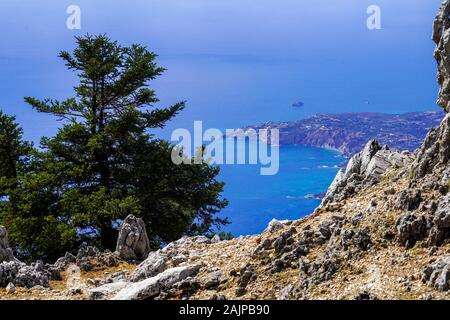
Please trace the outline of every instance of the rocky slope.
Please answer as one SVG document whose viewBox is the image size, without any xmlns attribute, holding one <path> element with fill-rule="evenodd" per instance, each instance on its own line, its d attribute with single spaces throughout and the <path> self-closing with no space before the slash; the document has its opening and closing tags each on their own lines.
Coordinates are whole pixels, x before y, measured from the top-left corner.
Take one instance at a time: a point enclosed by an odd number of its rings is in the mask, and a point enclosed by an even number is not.
<svg viewBox="0 0 450 320">
<path fill-rule="evenodd" d="M 395 149 L 413 151 L 418 148 L 429 130 L 438 125 L 443 115 L 439 112 L 415 112 L 417 113 L 394 114 L 368 113 L 318 114 L 303 120 L 288 122 L 269 122 L 242 129 L 246 131 L 251 128 L 258 130 L 278 128 L 280 132 L 280 145 L 296 145 L 322 147 L 340 151 L 349 157 L 360 151 L 369 140 L 375 139 L 382 144 L 386 144 Z"/>
<path fill-rule="evenodd" d="M 45 265 L 40 262 L 28 266 L 16 260 L 8 246 L 6 230 L 0 228 L 0 288 L 0 298 L 15 299 L 282 299 L 450 299 L 450 118 L 448 107 L 450 97 L 443 88 L 438 99 L 446 112 L 440 125 L 429 132 L 422 145 L 413 153 L 399 152 L 373 140 L 368 142 L 361 152 L 352 157 L 346 168 L 339 173 L 321 205 L 312 215 L 297 221 L 272 221 L 263 234 L 222 241 L 216 237 L 210 239 L 203 237 L 183 238 L 155 252 L 148 252 L 148 245 L 142 221 L 130 216 L 122 226 L 116 252 L 102 252 L 90 247 L 81 249 L 76 256 L 68 254 L 52 265 Z M 439 82 L 444 86 L 450 75 L 441 62 L 447 55 L 447 43 L 450 25 L 447 18 L 450 11 L 450 0 L 443 3 L 435 24 L 434 39 L 438 45 Z"/>
</svg>

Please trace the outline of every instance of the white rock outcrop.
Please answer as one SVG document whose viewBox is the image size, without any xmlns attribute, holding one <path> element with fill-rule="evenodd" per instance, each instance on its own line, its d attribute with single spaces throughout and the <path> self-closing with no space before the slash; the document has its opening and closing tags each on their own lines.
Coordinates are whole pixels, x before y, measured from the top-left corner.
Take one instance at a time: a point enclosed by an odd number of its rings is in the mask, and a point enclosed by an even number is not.
<svg viewBox="0 0 450 320">
<path fill-rule="evenodd" d="M 9 245 L 8 234 L 6 228 L 0 226 L 0 263 L 5 261 L 8 262 L 13 261 L 15 260 L 12 249 L 11 249 Z"/>
<path fill-rule="evenodd" d="M 385 145 L 381 145 L 375 140 L 369 141 L 361 152 L 353 156 L 349 161 L 345 170 L 340 170 L 328 190 L 322 202 L 321 207 L 330 203 L 339 202 L 358 192 L 365 187 L 369 187 L 380 181 L 383 174 L 390 169 L 405 167 L 411 160 L 409 153 L 402 152 L 392 149 Z"/>
<path fill-rule="evenodd" d="M 450 0 L 446 0 L 442 4 L 439 12 L 436 17 L 433 27 L 433 34 L 432 36 L 433 40 L 436 44 L 434 55 L 438 65 L 438 82 L 440 86 L 439 96 L 437 102 L 447 113 L 450 112 L 450 75 L 448 67 L 450 64 L 450 18 L 449 20 L 450 12 Z"/>
<path fill-rule="evenodd" d="M 145 260 L 148 256 L 150 252 L 150 247 L 145 224 L 143 220 L 134 216 L 135 215 L 130 215 L 125 218 L 120 229 L 119 235 L 117 243 L 116 251 L 121 259 L 128 261 L 141 261 Z"/>
<path fill-rule="evenodd" d="M 175 284 L 198 273 L 202 265 L 193 265 L 189 266 L 177 267 L 165 270 L 165 271 L 155 276 L 138 282 L 132 283 L 128 285 L 117 293 L 113 300 L 142 300 L 154 298 L 160 294 L 163 290 L 172 288 L 171 287 Z"/>
</svg>

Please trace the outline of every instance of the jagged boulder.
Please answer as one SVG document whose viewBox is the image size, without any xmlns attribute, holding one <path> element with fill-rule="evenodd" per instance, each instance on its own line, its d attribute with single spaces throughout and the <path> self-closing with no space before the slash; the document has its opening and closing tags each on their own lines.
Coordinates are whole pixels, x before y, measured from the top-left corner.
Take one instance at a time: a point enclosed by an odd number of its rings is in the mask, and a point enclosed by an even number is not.
<svg viewBox="0 0 450 320">
<path fill-rule="evenodd" d="M 112 252 L 108 250 L 102 252 L 98 248 L 91 246 L 86 246 L 88 247 L 83 247 L 78 251 L 75 262 L 78 267 L 83 271 L 91 271 L 93 268 L 93 263 L 109 267 L 113 267 L 118 265 L 121 260 L 117 253 L 118 252 Z"/>
<path fill-rule="evenodd" d="M 397 236 L 397 242 L 400 244 L 409 248 L 415 246 L 416 242 L 421 240 L 426 236 L 427 223 L 426 218 L 422 215 L 416 215 L 410 212 L 407 212 L 399 217 L 396 222 Z"/>
<path fill-rule="evenodd" d="M 408 211 L 412 211 L 417 209 L 423 201 L 420 190 L 402 190 L 396 197 L 396 209 Z"/>
<path fill-rule="evenodd" d="M 222 271 L 218 270 L 220 271 L 216 271 L 212 272 L 203 280 L 202 287 L 208 290 L 210 289 L 215 288 L 221 284 L 225 283 L 227 280 L 224 275 Z"/>
<path fill-rule="evenodd" d="M 360 292 L 354 297 L 354 300 L 360 301 L 369 300 L 378 300 L 378 297 L 369 291 L 368 290 L 364 290 Z"/>
<path fill-rule="evenodd" d="M 442 198 L 439 203 L 438 206 L 437 210 L 435 211 L 433 221 L 436 226 L 440 228 L 445 229 L 450 228 L 450 194 L 448 194 Z"/>
<path fill-rule="evenodd" d="M 8 236 L 6 228 L 0 226 L 0 287 L 5 287 L 11 284 L 20 287 L 31 288 L 35 286 L 49 287 L 50 272 L 45 267 L 41 260 L 29 265 L 27 265 L 19 261 L 14 257 L 12 249 L 9 247 Z"/>
<path fill-rule="evenodd" d="M 450 256 L 441 259 L 425 267 L 422 273 L 422 281 L 435 288 L 441 291 L 448 291 L 450 288 Z"/>
<path fill-rule="evenodd" d="M 411 168 L 412 176 L 415 180 L 419 180 L 429 174 L 435 172 L 440 174 L 436 178 L 440 180 L 442 179 L 441 183 L 444 185 L 448 185 L 449 181 L 448 172 L 449 174 L 448 163 L 450 159 L 450 115 L 447 114 L 439 127 L 431 129 L 420 148 L 418 149 L 417 154 Z M 440 170 L 444 170 L 444 174 L 439 173 Z"/>
<path fill-rule="evenodd" d="M 49 273 L 45 270 L 44 265 L 42 261 L 37 261 L 29 266 L 25 265 L 21 266 L 18 271 L 13 282 L 17 286 L 22 287 L 31 288 L 36 286 L 49 287 Z"/>
<path fill-rule="evenodd" d="M 372 241 L 369 230 L 367 227 L 363 229 L 355 230 L 348 229 L 340 231 L 340 236 L 334 235 L 330 242 L 328 246 L 333 246 L 338 247 L 339 243 L 341 248 L 345 251 L 351 249 L 354 251 L 364 251 L 369 250 L 372 244 Z M 334 244 L 333 241 L 336 242 L 337 237 L 341 240 Z"/>
<path fill-rule="evenodd" d="M 130 261 L 141 261 L 145 260 L 148 256 L 150 252 L 150 247 L 145 224 L 143 220 L 134 216 L 135 215 L 130 215 L 125 218 L 120 229 L 119 235 L 117 243 L 116 251 L 123 260 Z"/>
<path fill-rule="evenodd" d="M 64 257 L 59 258 L 55 263 L 54 266 L 55 267 L 61 271 L 62 271 L 71 263 L 75 263 L 77 258 L 73 255 L 72 254 L 67 252 Z"/>
<path fill-rule="evenodd" d="M 140 264 L 138 266 L 131 276 L 131 281 L 136 282 L 148 278 L 153 277 L 167 269 L 169 264 L 168 257 L 163 253 L 159 250 L 160 251 L 152 252 L 150 253 L 146 260 L 145 260 Z"/>
<path fill-rule="evenodd" d="M 319 238 L 325 240 L 329 240 L 332 236 L 337 235 L 339 235 L 343 225 L 345 221 L 337 217 L 339 216 L 333 216 L 331 220 L 327 220 L 322 222 L 319 226 L 318 235 Z"/>
<path fill-rule="evenodd" d="M 333 247 L 328 247 L 324 252 L 317 260 L 308 265 L 304 260 L 305 265 L 301 267 L 307 269 L 307 278 L 302 281 L 302 287 L 308 287 L 312 284 L 317 284 L 331 279 L 338 270 L 340 266 L 342 259 L 338 249 Z"/>
<path fill-rule="evenodd" d="M 353 244 L 359 249 L 364 251 L 368 249 L 369 249 L 372 244 L 372 242 L 368 228 L 363 229 L 356 232 L 355 233 L 353 237 Z"/>
<path fill-rule="evenodd" d="M 16 288 L 14 284 L 13 283 L 9 283 L 6 288 L 6 293 L 10 294 L 14 294 L 16 292 Z"/>
<path fill-rule="evenodd" d="M 255 274 L 254 266 L 248 263 L 241 267 L 238 280 L 238 289 L 236 289 L 236 294 L 237 296 L 241 296 L 246 293 L 246 288 L 247 286 L 250 282 L 255 280 L 257 276 L 256 272 Z"/>
<path fill-rule="evenodd" d="M 211 240 L 204 236 L 196 236 L 194 237 L 183 237 L 176 241 L 170 243 L 165 247 L 157 251 L 151 252 L 145 260 L 141 262 L 131 276 L 131 281 L 134 282 L 140 281 L 147 278 L 153 277 L 167 269 L 175 267 L 182 264 L 186 264 L 196 256 L 198 256 L 204 248 L 204 245 L 207 245 L 211 244 Z M 196 250 L 196 246 L 200 246 L 201 250 Z"/>
<path fill-rule="evenodd" d="M 442 4 L 439 12 L 436 17 L 433 27 L 433 33 L 432 37 L 437 46 L 435 49 L 434 55 L 438 65 L 438 82 L 440 85 L 439 97 L 437 102 L 447 113 L 450 112 L 450 75 L 448 67 L 450 64 L 450 22 L 449 18 L 450 14 L 450 0 L 445 0 Z"/>
<path fill-rule="evenodd" d="M 0 262 L 2 262 L 7 261 L 5 262 L 13 261 L 15 260 L 12 249 L 9 247 L 8 234 L 6 228 L 0 226 Z"/>
<path fill-rule="evenodd" d="M 434 214 L 432 218 L 433 227 L 431 228 L 428 241 L 429 245 L 435 246 L 436 245 L 441 245 L 444 241 L 450 237 L 450 194 L 445 195 L 447 196 L 442 197 Z"/>
<path fill-rule="evenodd" d="M 418 180 L 430 173 L 435 172 L 443 167 L 447 167 L 443 175 L 439 175 L 443 178 L 442 184 L 447 185 L 450 177 L 450 168 L 447 166 L 450 159 L 450 116 L 447 114 L 438 128 L 431 129 L 417 153 L 416 159 L 412 168 L 413 177 Z M 439 12 L 436 17 L 433 27 L 433 39 L 436 44 L 434 54 L 438 67 L 437 79 L 440 86 L 437 103 L 443 108 L 446 113 L 450 113 L 450 70 L 448 67 L 450 64 L 450 0 L 445 0 L 442 4 Z"/>
<path fill-rule="evenodd" d="M 275 250 L 275 252 L 279 254 L 288 250 L 291 249 L 290 247 L 286 248 L 288 246 L 292 244 L 294 240 L 293 241 L 293 236 L 296 232 L 295 228 L 290 228 L 290 229 L 284 232 L 278 237 L 273 241 L 272 245 Z"/>
<path fill-rule="evenodd" d="M 361 152 L 353 156 L 349 161 L 345 170 L 340 170 L 328 190 L 321 204 L 322 207 L 328 204 L 339 202 L 353 195 L 358 192 L 363 188 L 371 186 L 379 182 L 383 174 L 390 169 L 405 167 L 412 157 L 407 153 L 402 153 L 392 149 L 385 145 L 381 145 L 375 140 L 369 141 Z"/>
<path fill-rule="evenodd" d="M 4 262 L 0 263 L 0 287 L 6 287 L 8 284 L 13 282 L 19 270 L 23 265 L 22 263 L 12 261 L 10 262 Z"/>
<path fill-rule="evenodd" d="M 267 228 L 263 231 L 272 233 L 277 231 L 283 228 L 284 226 L 288 225 L 293 222 L 288 220 L 283 220 L 281 221 L 276 219 L 272 219 L 269 223 Z"/>
<path fill-rule="evenodd" d="M 259 244 L 255 249 L 252 255 L 255 258 L 264 256 L 268 249 L 270 249 L 274 240 L 274 239 L 267 238 L 263 240 L 262 240 Z"/>
<path fill-rule="evenodd" d="M 48 271 L 44 267 L 43 263 L 39 261 L 29 266 L 21 262 L 15 261 L 11 261 L 7 262 L 0 263 L 0 287 L 6 287 L 9 283 L 13 283 L 15 286 L 22 287 L 31 288 L 38 285 L 44 287 L 50 286 L 48 282 L 50 277 Z"/>
<path fill-rule="evenodd" d="M 90 300 L 97 300 L 106 298 L 115 294 L 119 291 L 125 288 L 129 285 L 129 283 L 125 281 L 118 281 L 110 283 L 104 284 L 98 287 L 88 290 L 88 296 Z"/>
<path fill-rule="evenodd" d="M 117 293 L 113 300 L 142 300 L 154 298 L 160 294 L 163 290 L 169 289 L 175 286 L 175 284 L 198 273 L 202 265 L 192 265 L 190 266 L 185 266 L 168 269 L 154 277 L 148 278 L 139 282 L 131 283 Z"/>
<path fill-rule="evenodd" d="M 73 264 L 80 268 L 81 271 L 91 271 L 94 267 L 94 265 L 97 265 L 109 267 L 113 267 L 118 266 L 121 260 L 117 253 L 106 250 L 102 252 L 98 248 L 91 246 L 87 246 L 79 249 L 79 250 L 76 256 L 72 254 L 67 252 L 64 256 L 59 258 L 54 264 L 46 264 L 45 267 L 50 276 L 50 279 L 55 280 L 61 280 L 61 273 L 69 267 L 69 265 Z"/>
</svg>

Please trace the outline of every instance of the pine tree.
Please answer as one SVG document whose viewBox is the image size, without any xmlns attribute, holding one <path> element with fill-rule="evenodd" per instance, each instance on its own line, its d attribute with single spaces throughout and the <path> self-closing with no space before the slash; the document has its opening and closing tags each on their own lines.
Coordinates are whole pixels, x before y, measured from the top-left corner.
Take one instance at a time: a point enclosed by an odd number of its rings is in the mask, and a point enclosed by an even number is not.
<svg viewBox="0 0 450 320">
<path fill-rule="evenodd" d="M 23 130 L 16 122 L 14 117 L 7 116 L 0 110 L 0 223 L 7 227 L 12 246 L 16 249 L 16 256 L 22 260 L 30 260 L 34 258 L 49 260 L 56 259 L 65 250 L 69 250 L 79 245 L 78 238 L 75 230 L 70 226 L 70 218 L 62 216 L 58 206 L 58 184 L 52 175 L 46 171 L 41 156 L 43 155 L 33 148 L 32 144 L 23 140 Z"/>
<path fill-rule="evenodd" d="M 41 148 L 45 151 L 41 156 L 47 174 L 53 177 L 54 183 L 59 183 L 58 206 L 61 215 L 67 218 L 72 228 L 77 230 L 81 242 L 99 245 L 105 249 L 114 249 L 117 232 L 117 223 L 129 213 L 143 217 L 156 246 L 161 242 L 172 240 L 184 234 L 208 233 L 214 225 L 219 227 L 228 221 L 213 216 L 228 204 L 220 196 L 224 185 L 215 180 L 219 169 L 205 165 L 174 165 L 170 160 L 171 145 L 153 137 L 149 130 L 162 127 L 185 107 L 185 102 L 180 102 L 168 108 L 158 109 L 153 106 L 158 102 L 154 91 L 148 87 L 149 82 L 165 71 L 155 64 L 156 55 L 140 45 L 123 47 L 103 35 L 77 38 L 77 48 L 71 53 L 64 51 L 59 54 L 69 69 L 75 72 L 80 82 L 75 88 L 75 97 L 62 101 L 51 99 L 40 100 L 32 97 L 25 98 L 26 102 L 40 112 L 51 114 L 66 121 L 54 138 L 43 138 Z"/>
</svg>

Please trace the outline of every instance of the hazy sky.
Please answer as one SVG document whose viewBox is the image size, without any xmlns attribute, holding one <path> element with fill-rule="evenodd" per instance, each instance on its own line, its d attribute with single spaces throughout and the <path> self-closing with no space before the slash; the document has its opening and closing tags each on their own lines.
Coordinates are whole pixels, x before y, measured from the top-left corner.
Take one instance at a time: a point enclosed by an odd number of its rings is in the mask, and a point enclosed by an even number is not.
<svg viewBox="0 0 450 320">
<path fill-rule="evenodd" d="M 432 23 L 441 0 L 155 0 L 124 1 L 88 0 L 57 1 L 43 0 L 1 0 L 0 13 L 0 27 L 2 31 L 0 46 L 0 107 L 8 113 L 16 115 L 25 128 L 26 136 L 35 140 L 40 136 L 54 134 L 57 125 L 52 117 L 38 114 L 23 103 L 23 96 L 62 98 L 70 97 L 76 80 L 57 57 L 59 50 L 71 50 L 74 45 L 73 36 L 88 33 L 104 33 L 124 44 L 142 43 L 160 55 L 157 61 L 169 70 L 153 84 L 160 96 L 162 106 L 181 100 L 188 100 L 188 109 L 173 122 L 165 133 L 176 127 L 192 127 L 192 120 L 204 120 L 207 126 L 232 128 L 261 121 L 298 119 L 319 112 L 368 111 L 400 112 L 436 109 L 435 102 L 437 92 L 435 63 L 432 57 L 434 45 L 430 39 Z M 81 7 L 81 30 L 67 30 L 66 25 L 66 9 L 71 3 Z M 367 6 L 375 4 L 381 8 L 382 30 L 368 30 L 366 26 Z M 294 109 L 289 105 L 301 100 L 306 104 L 302 110 Z"/>
</svg>

